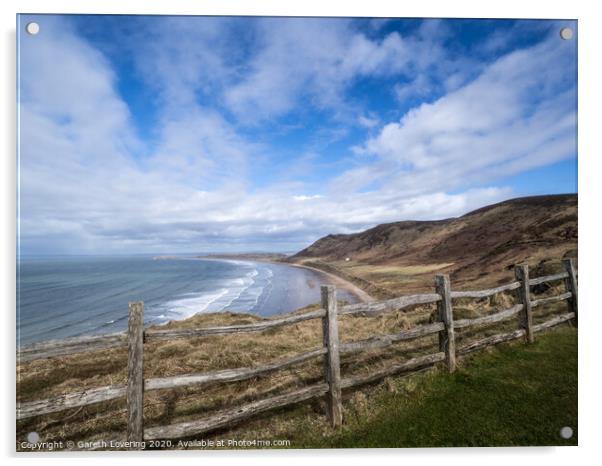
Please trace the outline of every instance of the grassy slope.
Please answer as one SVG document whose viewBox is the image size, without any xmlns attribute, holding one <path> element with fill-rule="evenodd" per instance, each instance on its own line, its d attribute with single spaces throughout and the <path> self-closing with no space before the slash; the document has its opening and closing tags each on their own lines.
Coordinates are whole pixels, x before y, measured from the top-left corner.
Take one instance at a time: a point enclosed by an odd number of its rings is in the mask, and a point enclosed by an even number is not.
<svg viewBox="0 0 602 466">
<path fill-rule="evenodd" d="M 440 372 L 421 378 L 415 386 L 411 384 L 401 385 L 395 393 L 385 392 L 370 406 L 377 406 L 377 411 L 368 422 L 362 422 L 361 417 L 350 416 L 342 433 L 327 437 L 306 435 L 297 441 L 297 447 L 407 447 L 466 446 L 577 445 L 577 333 L 575 329 L 564 327 L 540 336 L 533 345 L 527 346 L 520 344 L 502 345 L 487 353 L 472 356 L 457 373 L 450 375 Z M 564 441 L 558 433 L 563 426 L 570 426 L 575 432 L 573 438 Z"/>
<path fill-rule="evenodd" d="M 227 433 L 234 436 L 293 439 L 293 446 L 407 446 L 495 444 L 562 444 L 556 424 L 576 426 L 576 332 L 560 330 L 529 348 L 514 346 L 477 358 L 452 378 L 447 376 L 398 378 L 346 395 L 346 428 L 342 434 L 333 436 L 325 421 L 323 402 L 317 401 L 248 422 Z M 450 221 L 453 225 L 440 229 L 441 222 L 404 222 L 411 226 L 405 233 L 389 225 L 377 227 L 378 236 L 370 235 L 363 256 L 344 261 L 346 250 L 339 250 L 341 257 L 322 257 L 320 250 L 310 260 L 326 260 L 349 276 L 359 277 L 358 286 L 370 285 L 398 296 L 417 290 L 431 290 L 435 272 L 452 273 L 453 289 L 474 288 L 514 279 L 507 266 L 523 260 L 538 266 L 531 276 L 554 272 L 548 266 L 558 267 L 560 257 L 576 253 L 576 196 L 549 197 L 527 201 L 527 209 L 512 201 Z M 259 334 L 235 335 L 150 343 L 145 346 L 145 377 L 163 377 L 262 364 L 322 345 L 320 321 L 309 321 Z M 319 359 L 263 378 L 237 383 L 152 392 L 145 395 L 145 423 L 159 425 L 196 419 L 218 409 L 228 408 L 322 380 L 322 363 Z M 24 402 L 105 385 L 126 383 L 126 349 L 111 350 L 36 361 L 17 365 L 17 399 Z M 122 435 L 126 428 L 124 399 L 43 416 L 16 423 L 18 439 L 33 430 L 44 433 L 44 440 L 106 439 Z M 342 342 L 396 332 L 429 322 L 434 314 L 433 304 L 377 317 L 341 317 L 339 324 Z M 435 336 L 395 345 L 390 349 L 342 357 L 342 372 L 347 375 L 371 372 L 401 359 L 432 352 L 436 345 Z M 165 328 L 179 328 L 245 324 L 262 320 L 254 315 L 222 313 L 195 316 L 185 321 L 169 323 Z M 512 306 L 513 295 L 505 293 L 481 302 L 455 303 L 455 318 L 475 318 Z M 457 332 L 459 346 L 475 339 L 516 328 L 515 319 L 479 332 Z M 536 308 L 535 324 L 565 310 L 564 304 Z M 537 298 L 561 292 L 561 285 L 551 289 L 535 290 Z M 389 261 L 375 261 L 375 253 L 394 258 Z M 489 244 L 485 238 L 493 238 L 502 244 Z M 331 250 L 329 239 L 321 250 Z M 483 243 L 477 250 L 468 246 Z M 332 239 L 336 244 L 341 238 L 340 234 Z M 449 401 L 464 400 L 460 405 Z"/>
<path fill-rule="evenodd" d="M 436 221 L 406 221 L 380 225 L 360 233 L 344 235 L 328 235 L 288 259 L 293 262 L 306 263 L 319 267 L 320 263 L 339 269 L 342 275 L 356 277 L 396 295 L 432 289 L 432 276 L 434 272 L 450 274 L 455 287 L 492 285 L 513 279 L 512 264 L 525 262 L 536 268 L 535 275 L 554 273 L 562 256 L 575 257 L 577 248 L 577 195 L 551 195 L 515 199 L 480 209 L 458 218 Z M 385 294 L 376 292 L 375 296 L 383 298 Z"/>
<path fill-rule="evenodd" d="M 162 377 L 239 367 L 259 365 L 321 346 L 321 322 L 314 320 L 258 334 L 235 335 L 152 342 L 145 345 L 145 377 Z M 218 410 L 232 407 L 315 383 L 323 378 L 322 360 L 317 358 L 301 365 L 277 372 L 267 377 L 234 383 L 154 391 L 145 394 L 145 425 L 162 425 L 198 419 Z M 17 366 L 17 398 L 23 401 L 49 398 L 62 394 L 126 381 L 126 349 L 111 349 L 103 351 L 29 362 Z M 121 399 L 79 409 L 73 409 L 17 422 L 17 436 L 19 440 L 32 431 L 43 433 L 44 440 L 94 440 L 120 437 L 125 431 L 125 402 Z M 293 447 L 326 445 L 319 442 L 310 443 L 305 438 L 310 431 L 320 440 L 333 434 L 324 416 L 325 408 L 323 400 L 316 400 L 290 409 L 272 413 L 244 423 L 227 432 L 217 432 L 208 436 L 216 439 L 223 438 L 291 439 Z M 393 312 L 373 317 L 342 316 L 339 321 L 341 341 L 351 341 L 395 332 L 429 322 L 435 305 L 424 305 L 411 310 Z M 342 356 L 342 374 L 346 376 L 370 373 L 404 359 L 432 352 L 437 348 L 436 335 L 396 344 L 387 349 Z M 381 404 L 389 411 L 389 400 L 380 396 L 390 390 L 407 392 L 407 382 L 411 385 L 423 375 L 391 378 L 379 384 L 343 394 L 347 426 L 369 423 Z M 219 313 L 198 315 L 187 320 L 168 324 L 167 328 L 208 327 L 218 325 L 232 325 L 260 321 L 259 317 L 241 314 Z M 457 318 L 475 318 L 512 305 L 512 296 L 497 295 L 483 303 L 456 303 L 455 314 Z M 486 329 L 457 331 L 457 345 L 461 346 L 477 339 L 516 328 L 519 322 L 513 319 Z M 566 310 L 565 303 L 555 303 L 535 310 L 533 319 L 536 324 Z M 558 368 L 562 366 L 576 349 L 570 349 L 557 358 Z M 532 369 L 526 368 L 519 375 L 529 374 Z M 577 400 L 575 392 L 566 399 Z M 550 289 L 556 295 L 559 289 Z"/>
</svg>

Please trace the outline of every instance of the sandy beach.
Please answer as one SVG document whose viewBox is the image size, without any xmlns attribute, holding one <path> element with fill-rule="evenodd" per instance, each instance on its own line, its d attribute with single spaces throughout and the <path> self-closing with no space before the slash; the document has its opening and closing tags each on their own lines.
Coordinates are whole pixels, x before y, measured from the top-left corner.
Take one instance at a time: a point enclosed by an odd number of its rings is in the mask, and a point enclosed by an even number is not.
<svg viewBox="0 0 602 466">
<path fill-rule="evenodd" d="M 296 267 L 308 269 L 313 271 L 319 274 L 327 276 L 332 283 L 339 288 L 345 289 L 346 290 L 358 298 L 360 302 L 371 302 L 376 300 L 365 291 L 356 285 L 338 276 L 321 270 L 316 268 L 304 265 L 292 263 L 288 263 L 288 265 Z"/>
<path fill-rule="evenodd" d="M 306 269 L 323 276 L 327 277 L 329 283 L 333 284 L 337 287 L 345 290 L 352 294 L 361 302 L 370 302 L 375 301 L 375 298 L 373 297 L 360 287 L 336 275 L 317 268 L 296 263 L 279 261 L 263 257 L 259 254 L 253 255 L 252 257 L 248 255 L 215 255 L 207 257 L 198 257 L 204 259 L 218 259 L 245 260 L 253 262 L 259 262 L 270 263 L 279 265 L 283 265 Z"/>
</svg>

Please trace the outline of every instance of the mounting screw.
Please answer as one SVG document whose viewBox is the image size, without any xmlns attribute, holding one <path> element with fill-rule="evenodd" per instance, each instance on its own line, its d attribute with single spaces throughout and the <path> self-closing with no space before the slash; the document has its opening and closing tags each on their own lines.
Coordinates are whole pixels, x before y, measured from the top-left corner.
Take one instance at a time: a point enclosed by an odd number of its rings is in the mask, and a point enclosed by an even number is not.
<svg viewBox="0 0 602 466">
<path fill-rule="evenodd" d="M 573 35 L 573 32 L 571 28 L 565 27 L 560 30 L 560 37 L 564 40 L 568 40 L 572 39 Z"/>
<path fill-rule="evenodd" d="M 31 22 L 27 24 L 25 28 L 26 32 L 31 35 L 37 35 L 40 29 L 39 24 L 35 22 Z"/>
</svg>

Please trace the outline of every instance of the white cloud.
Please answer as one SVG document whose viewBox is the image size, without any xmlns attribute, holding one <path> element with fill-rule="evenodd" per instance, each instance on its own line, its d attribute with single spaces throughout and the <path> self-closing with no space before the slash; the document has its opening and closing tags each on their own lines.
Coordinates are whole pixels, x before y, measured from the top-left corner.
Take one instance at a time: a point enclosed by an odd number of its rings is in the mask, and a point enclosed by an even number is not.
<svg viewBox="0 0 602 466">
<path fill-rule="evenodd" d="M 237 202 L 246 178 L 247 155 L 253 154 L 254 146 L 243 142 L 219 116 L 188 107 L 185 112 L 165 111 L 158 147 L 152 150 L 136 138 L 127 107 L 115 90 L 115 77 L 104 57 L 83 41 L 74 36 L 67 23 L 45 18 L 43 40 L 21 44 L 21 80 L 22 98 L 20 106 L 20 187 L 21 242 L 26 248 L 65 251 L 119 249 L 132 244 L 132 240 L 140 239 L 137 249 L 147 244 L 174 241 L 178 235 L 187 235 L 178 225 L 184 217 L 193 222 L 206 209 L 227 210 L 229 202 Z"/>
<path fill-rule="evenodd" d="M 389 33 L 381 40 L 374 40 L 355 30 L 352 21 L 320 19 L 272 19 L 261 20 L 258 25 L 260 47 L 248 66 L 249 73 L 225 91 L 225 101 L 231 110 L 244 121 L 252 122 L 284 114 L 292 110 L 304 98 L 320 106 L 337 108 L 345 106 L 341 93 L 360 76 L 383 76 L 403 72 L 410 61 L 414 60 L 417 52 L 396 32 Z"/>
<path fill-rule="evenodd" d="M 152 143 L 138 139 L 128 107 L 116 90 L 116 76 L 109 61 L 62 22 L 54 24 L 49 16 L 43 25 L 44 41 L 22 43 L 21 61 L 22 102 L 20 106 L 21 244 L 26 252 L 118 252 L 236 249 L 297 249 L 327 233 L 357 231 L 379 223 L 408 219 L 432 219 L 448 217 L 513 196 L 510 188 L 488 187 L 469 190 L 462 188 L 469 179 L 491 184 L 495 177 L 563 159 L 573 149 L 575 116 L 570 110 L 574 97 L 570 89 L 558 92 L 566 68 L 549 43 L 504 57 L 485 71 L 476 81 L 430 104 L 417 107 L 399 121 L 386 124 L 360 148 L 364 155 L 328 165 L 311 151 L 278 165 L 266 146 L 251 141 L 219 111 L 197 95 L 200 88 L 213 92 L 237 114 L 262 117 L 279 115 L 304 106 L 301 96 L 311 95 L 321 105 L 340 105 L 344 86 L 360 74 L 388 75 L 407 66 L 428 66 L 428 58 L 416 59 L 416 50 L 408 50 L 407 39 L 394 33 L 376 41 L 354 31 L 348 22 L 322 23 L 264 20 L 263 42 L 247 68 L 236 66 L 223 53 L 222 34 L 229 21 L 210 23 L 202 30 L 177 19 L 158 32 L 135 61 L 158 96 L 157 125 Z M 355 110 L 353 123 L 376 129 L 383 117 Z M 325 176 L 310 187 L 292 179 L 292 175 L 319 171 Z M 267 183 L 255 185 L 251 172 L 265 171 Z M 435 58 L 443 51 L 423 39 L 411 39 L 435 50 Z M 342 164 L 355 166 L 332 181 Z M 216 43 L 215 47 L 194 47 L 205 41 Z"/>
<path fill-rule="evenodd" d="M 236 78 L 236 69 L 232 64 L 237 57 L 229 46 L 228 41 L 232 36 L 233 21 L 228 18 L 175 17 L 143 17 L 138 21 L 134 18 L 128 18 L 132 23 L 132 27 L 125 33 L 115 39 L 124 49 L 122 53 L 130 56 L 139 75 L 150 89 L 154 90 L 160 103 L 170 111 L 178 112 L 181 107 L 188 107 L 197 103 L 199 92 L 214 94 L 223 92 L 224 86 Z"/>
<path fill-rule="evenodd" d="M 305 201 L 315 199 L 319 199 L 324 197 L 321 195 L 296 195 L 292 197 L 295 199 L 293 200 L 300 201 Z"/>
<path fill-rule="evenodd" d="M 368 116 L 364 115 L 360 115 L 358 118 L 358 123 L 362 126 L 369 129 L 374 127 L 378 125 L 380 123 L 379 122 L 378 118 Z"/>
<path fill-rule="evenodd" d="M 399 121 L 384 125 L 378 134 L 366 141 L 359 151 L 376 157 L 374 163 L 351 170 L 341 176 L 336 186 L 352 190 L 375 183 L 390 183 L 391 187 L 410 193 L 420 192 L 433 183 L 441 189 L 449 190 L 472 181 L 486 181 L 567 158 L 575 155 L 575 130 L 576 126 L 575 91 L 567 75 L 571 76 L 575 64 L 570 54 L 559 51 L 558 41 L 550 39 L 534 47 L 510 53 L 491 65 L 474 81 L 430 104 L 423 104 L 411 110 Z"/>
</svg>

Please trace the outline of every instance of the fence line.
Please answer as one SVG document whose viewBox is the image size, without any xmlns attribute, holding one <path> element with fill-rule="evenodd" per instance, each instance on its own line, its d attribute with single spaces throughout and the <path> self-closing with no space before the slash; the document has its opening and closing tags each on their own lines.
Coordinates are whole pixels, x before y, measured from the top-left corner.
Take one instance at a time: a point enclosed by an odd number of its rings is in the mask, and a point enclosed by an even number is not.
<svg viewBox="0 0 602 466">
<path fill-rule="evenodd" d="M 565 259 L 562 264 L 566 272 L 530 279 L 528 265 L 515 265 L 516 281 L 490 289 L 474 291 L 452 291 L 448 275 L 435 276 L 435 293 L 404 296 L 383 301 L 349 305 L 338 308 L 335 287 L 321 286 L 321 309 L 280 319 L 252 324 L 194 329 L 143 331 L 143 302 L 129 303 L 128 329 L 127 333 L 96 337 L 81 337 L 63 342 L 53 342 L 31 345 L 21 351 L 18 360 L 25 361 L 111 347 L 128 345 L 128 385 L 114 385 L 96 388 L 48 399 L 18 403 L 17 408 L 17 420 L 126 397 L 128 426 L 127 439 L 133 442 L 156 439 L 168 439 L 190 436 L 229 426 L 261 413 L 326 395 L 328 419 L 333 427 L 339 427 L 343 421 L 342 390 L 378 381 L 388 376 L 420 369 L 444 362 L 449 372 L 456 370 L 456 357 L 502 342 L 523 338 L 528 342 L 533 342 L 535 333 L 570 320 L 577 322 L 577 277 L 572 259 Z M 154 339 L 182 338 L 263 331 L 316 318 L 322 319 L 323 347 L 301 353 L 257 367 L 230 369 L 194 374 L 144 380 L 143 371 L 144 342 Z M 299 364 L 317 357 L 324 357 L 324 382 L 222 411 L 203 419 L 169 425 L 144 428 L 143 420 L 144 392 L 216 382 L 231 382 L 245 380 Z M 371 316 L 416 305 L 436 303 L 438 311 L 438 321 L 393 334 L 374 337 L 340 344 L 338 330 L 338 316 L 349 315 Z M 340 355 L 357 353 L 368 349 L 385 348 L 397 342 L 438 334 L 439 352 L 413 358 L 367 375 L 341 377 Z M 470 319 L 454 320 L 452 300 L 462 298 L 485 298 L 501 292 L 516 290 L 519 304 L 491 315 Z M 457 348 L 455 342 L 455 329 L 481 327 L 509 320 L 519 314 L 519 328 L 510 332 L 493 335 Z M 533 325 L 532 307 L 567 300 L 570 312 L 555 317 L 537 325 Z M 530 290 L 532 286 L 561 279 L 567 291 L 558 295 L 532 300 Z"/>
<path fill-rule="evenodd" d="M 114 334 L 95 336 L 74 337 L 61 340 L 55 340 L 23 346 L 17 354 L 17 362 L 27 362 L 38 359 L 42 359 L 68 355 L 84 352 L 127 346 L 127 334 L 124 332 Z"/>
</svg>

